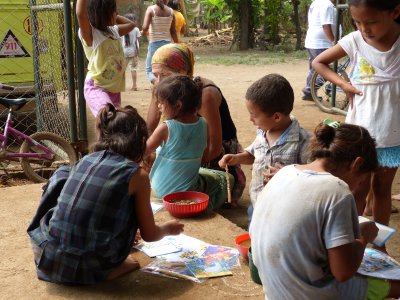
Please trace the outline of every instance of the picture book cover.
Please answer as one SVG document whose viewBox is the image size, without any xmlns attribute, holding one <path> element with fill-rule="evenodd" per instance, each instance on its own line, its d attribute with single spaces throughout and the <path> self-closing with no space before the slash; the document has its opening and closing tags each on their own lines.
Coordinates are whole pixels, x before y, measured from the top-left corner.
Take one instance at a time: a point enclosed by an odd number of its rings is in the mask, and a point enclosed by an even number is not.
<svg viewBox="0 0 400 300">
<path fill-rule="evenodd" d="M 214 245 L 209 245 L 206 249 L 202 255 L 202 256 L 206 261 L 219 260 L 223 260 L 229 269 L 230 269 L 234 267 L 240 267 L 240 264 L 238 258 L 239 257 L 239 253 L 237 249 L 229 247 Z"/>
<path fill-rule="evenodd" d="M 374 241 L 371 243 L 379 247 L 382 247 L 387 241 L 395 232 L 395 229 L 375 222 L 375 223 L 378 228 L 379 229 L 378 234 Z M 362 216 L 359 216 L 359 223 L 367 222 L 368 221 L 372 221 L 367 218 Z"/>
<path fill-rule="evenodd" d="M 362 262 L 357 272 L 363 275 L 385 279 L 400 280 L 400 264 L 390 256 L 384 253 L 374 249 L 370 248 L 366 248 L 364 254 Z"/>
<path fill-rule="evenodd" d="M 186 265 L 196 278 L 205 278 L 232 275 L 232 273 L 223 260 L 216 260 L 208 261 L 203 258 L 199 258 L 185 263 Z"/>
</svg>

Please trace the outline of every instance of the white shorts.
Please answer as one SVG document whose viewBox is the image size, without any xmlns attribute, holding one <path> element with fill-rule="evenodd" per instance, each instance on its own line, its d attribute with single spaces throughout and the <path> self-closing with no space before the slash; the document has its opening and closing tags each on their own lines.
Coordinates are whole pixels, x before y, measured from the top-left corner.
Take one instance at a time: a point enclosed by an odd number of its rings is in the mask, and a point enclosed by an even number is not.
<svg viewBox="0 0 400 300">
<path fill-rule="evenodd" d="M 132 71 L 136 71 L 138 66 L 138 57 L 136 56 L 132 56 L 134 57 L 126 57 L 127 63 L 128 61 L 127 65 L 127 69 L 132 72 Z"/>
</svg>

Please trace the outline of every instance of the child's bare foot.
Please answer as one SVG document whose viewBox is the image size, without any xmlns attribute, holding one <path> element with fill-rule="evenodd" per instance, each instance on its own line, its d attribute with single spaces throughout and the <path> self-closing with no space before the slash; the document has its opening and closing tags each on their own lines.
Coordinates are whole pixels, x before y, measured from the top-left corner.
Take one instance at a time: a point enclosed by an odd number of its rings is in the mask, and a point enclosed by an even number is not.
<svg viewBox="0 0 400 300">
<path fill-rule="evenodd" d="M 136 270 L 140 268 L 140 265 L 138 261 L 134 259 L 131 255 L 129 255 L 122 264 L 117 267 L 112 271 L 111 271 L 106 280 L 112 280 L 120 277 L 131 272 Z"/>
<path fill-rule="evenodd" d="M 392 200 L 395 200 L 400 201 L 400 194 L 395 194 L 397 195 L 392 195 Z"/>
<path fill-rule="evenodd" d="M 137 91 L 138 90 L 137 87 L 133 87 L 129 90 L 133 91 Z"/>
</svg>

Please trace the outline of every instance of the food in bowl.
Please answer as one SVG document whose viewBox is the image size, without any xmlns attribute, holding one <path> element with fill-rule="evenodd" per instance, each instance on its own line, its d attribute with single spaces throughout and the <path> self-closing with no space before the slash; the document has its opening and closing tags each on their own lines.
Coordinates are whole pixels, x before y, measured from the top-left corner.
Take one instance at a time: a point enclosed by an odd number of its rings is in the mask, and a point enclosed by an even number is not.
<svg viewBox="0 0 400 300">
<path fill-rule="evenodd" d="M 203 193 L 194 191 L 183 191 L 179 192 L 175 192 L 164 196 L 163 201 L 164 206 L 169 213 L 173 216 L 177 218 L 186 218 L 193 217 L 201 213 L 207 209 L 209 200 L 209 196 Z"/>
<path fill-rule="evenodd" d="M 195 200 L 176 200 L 178 201 L 173 201 L 172 203 L 180 205 L 195 204 L 199 202 Z"/>
</svg>

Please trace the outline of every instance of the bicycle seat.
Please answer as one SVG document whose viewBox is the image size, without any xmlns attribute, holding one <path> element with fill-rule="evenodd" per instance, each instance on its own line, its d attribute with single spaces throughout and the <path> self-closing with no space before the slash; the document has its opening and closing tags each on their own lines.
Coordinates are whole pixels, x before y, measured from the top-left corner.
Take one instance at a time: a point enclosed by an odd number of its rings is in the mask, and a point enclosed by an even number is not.
<svg viewBox="0 0 400 300">
<path fill-rule="evenodd" d="M 23 107 L 29 100 L 29 99 L 24 98 L 10 99 L 8 98 L 0 97 L 0 104 L 1 104 L 6 107 L 9 108 L 13 106 L 16 107 L 17 110 Z"/>
</svg>

